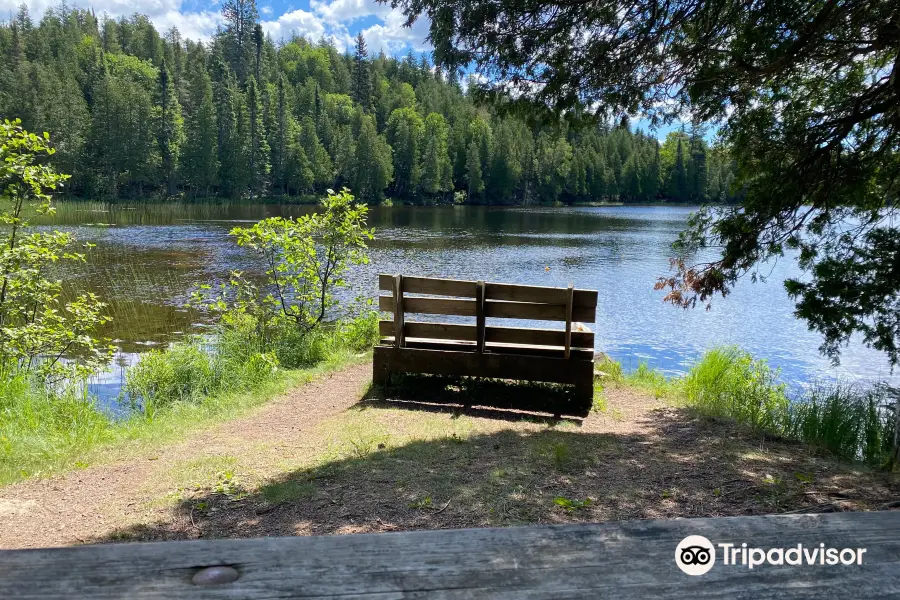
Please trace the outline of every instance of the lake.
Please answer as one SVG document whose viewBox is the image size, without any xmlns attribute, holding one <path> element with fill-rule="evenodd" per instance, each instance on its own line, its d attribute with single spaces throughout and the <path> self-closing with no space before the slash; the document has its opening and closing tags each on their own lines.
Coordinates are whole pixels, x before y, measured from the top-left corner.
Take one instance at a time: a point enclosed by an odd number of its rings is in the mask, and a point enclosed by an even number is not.
<svg viewBox="0 0 900 600">
<path fill-rule="evenodd" d="M 766 282 L 741 281 L 726 299 L 715 299 L 711 310 L 682 310 L 662 302 L 664 294 L 653 289 L 657 277 L 669 273 L 670 246 L 693 209 L 689 207 L 503 208 L 465 207 L 372 207 L 369 223 L 376 228 L 376 239 L 371 244 L 371 263 L 355 270 L 342 297 L 377 295 L 377 272 L 553 286 L 599 289 L 595 346 L 632 369 L 644 361 L 668 374 L 683 373 L 704 350 L 719 344 L 737 344 L 782 370 L 783 379 L 798 386 L 819 379 L 843 378 L 864 383 L 893 378 L 884 355 L 853 342 L 844 351 L 841 366 L 834 368 L 818 351 L 821 337 L 793 316 L 793 305 L 781 282 L 799 272 L 792 260 L 784 259 L 759 269 Z M 95 291 L 106 300 L 115 300 L 110 309 L 115 321 L 102 333 L 114 340 L 119 350 L 114 368 L 92 383 L 91 390 L 107 399 L 118 393 L 124 367 L 135 362 L 143 350 L 164 345 L 187 333 L 203 331 L 203 316 L 183 308 L 194 284 L 221 282 L 232 269 L 261 272 L 260 262 L 252 254 L 236 246 L 226 235 L 231 228 L 272 216 L 298 216 L 311 207 L 275 205 L 209 205 L 62 203 L 49 226 L 75 231 L 79 239 L 97 244 L 88 253 L 88 262 L 66 275 L 78 286 Z"/>
</svg>

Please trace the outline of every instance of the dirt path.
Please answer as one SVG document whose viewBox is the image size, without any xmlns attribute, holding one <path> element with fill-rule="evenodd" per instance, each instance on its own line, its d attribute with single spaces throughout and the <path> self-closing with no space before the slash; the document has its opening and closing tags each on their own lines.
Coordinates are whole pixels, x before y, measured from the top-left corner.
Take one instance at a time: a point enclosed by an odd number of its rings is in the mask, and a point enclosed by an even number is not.
<svg viewBox="0 0 900 600">
<path fill-rule="evenodd" d="M 48 479 L 22 482 L 0 490 L 0 548 L 38 547 L 112 541 L 295 535 L 412 529 L 776 513 L 790 511 L 870 510 L 900 498 L 900 482 L 896 477 L 829 458 L 806 446 L 757 436 L 726 422 L 709 421 L 628 387 L 606 388 L 607 409 L 580 419 L 560 419 L 478 405 L 478 400 L 502 401 L 501 395 L 483 389 L 474 398 L 442 384 L 432 391 L 366 395 L 372 365 L 363 363 L 299 387 L 241 419 L 195 433 L 186 440 L 136 457 Z M 513 390 L 512 403 L 522 404 L 521 391 Z M 459 404 L 447 405 L 447 394 L 454 395 Z"/>
<path fill-rule="evenodd" d="M 0 548 L 44 547 L 83 543 L 124 525 L 154 520 L 160 511 L 154 505 L 172 478 L 167 473 L 181 465 L 210 456 L 232 456 L 246 459 L 251 452 L 256 454 L 248 464 L 271 465 L 287 452 L 303 450 L 303 433 L 358 402 L 371 379 L 371 364 L 361 364 L 320 378 L 298 388 L 244 417 L 198 432 L 185 441 L 160 449 L 152 454 L 70 473 L 48 479 L 26 481 L 0 489 Z"/>
</svg>

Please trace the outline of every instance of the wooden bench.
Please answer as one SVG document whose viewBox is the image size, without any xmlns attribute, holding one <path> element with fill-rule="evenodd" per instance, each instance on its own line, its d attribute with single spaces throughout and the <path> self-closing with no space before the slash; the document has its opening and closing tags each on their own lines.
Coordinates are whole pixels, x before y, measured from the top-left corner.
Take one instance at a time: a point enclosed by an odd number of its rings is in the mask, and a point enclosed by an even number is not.
<svg viewBox="0 0 900 600">
<path fill-rule="evenodd" d="M 381 274 L 378 288 L 391 294 L 379 296 L 379 309 L 393 314 L 393 320 L 383 320 L 378 324 L 382 341 L 374 350 L 373 381 L 379 384 L 387 384 L 394 373 L 417 373 L 458 376 L 468 376 L 570 384 L 575 386 L 576 403 L 583 408 L 589 407 L 593 397 L 594 334 L 583 323 L 595 323 L 597 291 L 568 288 L 533 286 Z M 564 322 L 564 329 L 487 326 L 486 319 L 509 319 Z M 450 315 L 474 318 L 474 324 L 407 321 L 406 314 Z"/>
<path fill-rule="evenodd" d="M 21 600 L 144 599 L 367 598 L 375 599 L 414 598 L 535 600 L 569 598 L 628 600 L 702 598 L 804 599 L 837 598 L 867 599 L 900 597 L 900 511 L 884 512 L 634 521 L 588 524 L 278 538 L 206 540 L 102 545 L 0 552 L 0 598 Z M 675 550 L 680 541 L 690 535 L 703 535 L 713 544 L 728 543 L 766 549 L 776 547 L 867 548 L 861 565 L 759 566 L 724 565 L 720 547 L 712 570 L 701 576 L 686 576 L 675 563 Z"/>
</svg>

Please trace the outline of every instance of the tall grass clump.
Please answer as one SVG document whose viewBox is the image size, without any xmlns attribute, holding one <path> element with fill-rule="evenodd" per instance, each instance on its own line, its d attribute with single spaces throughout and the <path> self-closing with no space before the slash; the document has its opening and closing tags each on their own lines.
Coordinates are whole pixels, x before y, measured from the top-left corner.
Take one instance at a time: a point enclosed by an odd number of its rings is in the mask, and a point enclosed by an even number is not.
<svg viewBox="0 0 900 600">
<path fill-rule="evenodd" d="M 896 392 L 884 385 L 865 390 L 842 383 L 817 384 L 797 397 L 789 398 L 785 384 L 779 381 L 778 372 L 762 360 L 754 360 L 750 354 L 736 347 L 725 347 L 707 351 L 680 382 L 680 388 L 688 405 L 708 416 L 729 418 L 760 431 L 813 444 L 845 459 L 864 461 L 871 464 L 883 464 L 895 451 L 895 414 Z"/>
<path fill-rule="evenodd" d="M 820 446 L 840 456 L 875 464 L 885 462 L 892 453 L 896 425 L 893 417 L 891 391 L 887 386 L 879 386 L 866 390 L 842 383 L 829 384 L 817 384 L 792 403 L 784 432 L 787 436 Z"/>
<path fill-rule="evenodd" d="M 21 478 L 31 476 L 64 463 L 68 457 L 103 442 L 109 438 L 110 418 L 96 409 L 93 400 L 86 395 L 83 387 L 72 386 L 58 390 L 51 389 L 25 372 L 0 368 L 0 486 Z"/>
<path fill-rule="evenodd" d="M 786 393 L 786 386 L 778 381 L 778 371 L 771 369 L 765 360 L 756 360 L 747 352 L 736 347 L 723 347 L 707 351 L 682 380 L 681 387 L 688 403 L 705 414 L 712 416 L 730 418 L 759 430 L 779 431 L 786 419 L 789 403 Z"/>
<path fill-rule="evenodd" d="M 247 316 L 231 319 L 218 327 L 217 334 L 209 338 L 196 336 L 174 344 L 167 349 L 151 351 L 143 355 L 137 364 L 126 372 L 126 379 L 121 398 L 149 419 L 155 418 L 160 410 L 177 403 L 201 403 L 211 397 L 252 389 L 273 379 L 280 367 L 291 369 L 309 368 L 325 363 L 340 363 L 356 353 L 367 351 L 377 340 L 377 313 L 369 311 L 349 320 L 325 323 L 307 333 L 283 323 L 266 329 L 266 337 L 260 337 L 258 325 Z"/>
</svg>

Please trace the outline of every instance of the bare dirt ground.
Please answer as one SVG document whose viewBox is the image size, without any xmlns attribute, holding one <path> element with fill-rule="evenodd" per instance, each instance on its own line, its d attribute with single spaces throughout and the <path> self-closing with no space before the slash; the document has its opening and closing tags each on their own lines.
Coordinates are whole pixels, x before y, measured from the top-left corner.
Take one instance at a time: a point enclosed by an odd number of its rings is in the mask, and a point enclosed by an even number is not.
<svg viewBox="0 0 900 600">
<path fill-rule="evenodd" d="M 455 397 L 462 406 L 422 402 L 422 389 L 413 394 L 369 389 L 371 365 L 363 363 L 304 385 L 242 418 L 195 433 L 182 442 L 119 461 L 47 479 L 24 481 L 0 490 L 0 548 L 39 547 L 115 541 L 316 534 L 553 523 L 885 508 L 900 498 L 899 478 L 825 456 L 806 446 L 760 437 L 726 422 L 709 421 L 628 387 L 606 388 L 607 409 L 577 420 L 482 406 L 493 392 Z M 452 387 L 442 384 L 428 400 L 453 401 Z"/>
</svg>

